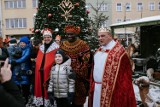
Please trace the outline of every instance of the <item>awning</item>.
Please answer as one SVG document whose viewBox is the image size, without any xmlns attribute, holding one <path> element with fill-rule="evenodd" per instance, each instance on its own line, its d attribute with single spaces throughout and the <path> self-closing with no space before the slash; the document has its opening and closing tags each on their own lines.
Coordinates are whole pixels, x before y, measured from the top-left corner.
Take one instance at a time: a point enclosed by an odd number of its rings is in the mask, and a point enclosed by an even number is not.
<svg viewBox="0 0 160 107">
<path fill-rule="evenodd" d="M 153 25 L 160 24 L 160 15 L 157 16 L 147 17 L 141 19 L 135 20 L 124 22 L 113 24 L 110 26 L 112 30 L 113 29 L 120 28 L 129 27 L 144 26 Z"/>
<path fill-rule="evenodd" d="M 116 29 L 114 30 L 114 34 L 134 34 L 135 33 L 135 29 L 129 29 L 125 28 L 127 29 L 123 28 L 119 28 L 121 29 Z"/>
</svg>

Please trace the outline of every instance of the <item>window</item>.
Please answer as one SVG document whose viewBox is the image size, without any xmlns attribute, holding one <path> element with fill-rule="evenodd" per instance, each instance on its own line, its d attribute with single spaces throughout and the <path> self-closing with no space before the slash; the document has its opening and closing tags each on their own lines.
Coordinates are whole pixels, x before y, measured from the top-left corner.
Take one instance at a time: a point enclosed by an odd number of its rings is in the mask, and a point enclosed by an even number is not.
<svg viewBox="0 0 160 107">
<path fill-rule="evenodd" d="M 100 23 L 100 27 L 103 28 L 107 27 L 107 21 L 104 21 Z"/>
<path fill-rule="evenodd" d="M 155 6 L 154 3 L 150 3 L 149 5 L 149 9 L 152 11 L 155 10 Z"/>
<path fill-rule="evenodd" d="M 119 23 L 123 21 L 121 19 L 117 19 L 116 22 L 117 23 Z"/>
<path fill-rule="evenodd" d="M 38 0 L 32 0 L 32 6 L 33 8 L 37 8 L 38 6 Z"/>
<path fill-rule="evenodd" d="M 117 3 L 116 10 L 117 11 L 122 11 L 122 7 L 121 3 Z"/>
<path fill-rule="evenodd" d="M 126 19 L 126 21 L 130 21 L 132 19 Z"/>
<path fill-rule="evenodd" d="M 99 10 L 97 11 L 108 11 L 108 7 L 107 3 L 102 3 L 104 4 L 100 3 L 98 4 L 98 8 Z"/>
<path fill-rule="evenodd" d="M 137 9 L 138 11 L 142 11 L 143 8 L 142 3 L 138 3 Z"/>
<path fill-rule="evenodd" d="M 11 19 L 6 19 L 6 28 L 8 29 L 21 28 L 26 28 L 27 27 L 26 18 L 15 18 Z"/>
<path fill-rule="evenodd" d="M 11 1 L 5 1 L 5 8 L 7 9 L 20 8 L 25 8 L 26 6 L 26 0 L 15 0 Z"/>
<path fill-rule="evenodd" d="M 126 3 L 125 7 L 126 11 L 131 11 L 131 4 L 130 3 Z"/>
</svg>

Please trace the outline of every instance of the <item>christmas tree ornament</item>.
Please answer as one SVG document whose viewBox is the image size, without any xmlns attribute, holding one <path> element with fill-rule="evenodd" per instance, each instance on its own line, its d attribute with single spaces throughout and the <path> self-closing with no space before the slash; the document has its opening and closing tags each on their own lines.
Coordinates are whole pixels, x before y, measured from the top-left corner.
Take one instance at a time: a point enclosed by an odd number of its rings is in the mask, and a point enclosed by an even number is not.
<svg viewBox="0 0 160 107">
<path fill-rule="evenodd" d="M 79 19 L 83 22 L 84 20 L 84 18 Z"/>
<path fill-rule="evenodd" d="M 38 33 L 39 31 L 39 29 L 36 29 L 35 32 Z"/>
<path fill-rule="evenodd" d="M 58 32 L 60 30 L 57 28 L 53 31 Z"/>
<path fill-rule="evenodd" d="M 48 17 L 51 17 L 53 15 L 50 13 L 49 12 Z"/>
<path fill-rule="evenodd" d="M 78 3 L 73 4 L 76 6 L 77 6 L 81 5 Z"/>
<path fill-rule="evenodd" d="M 88 10 L 86 10 L 86 13 L 89 14 L 91 12 Z"/>
<path fill-rule="evenodd" d="M 65 14 L 60 15 L 66 18 L 65 19 L 67 22 L 68 20 L 68 18 L 73 16 L 69 14 L 71 13 L 70 12 L 74 9 L 74 6 L 70 0 L 64 0 L 57 6 L 59 6 L 64 13 Z"/>
</svg>

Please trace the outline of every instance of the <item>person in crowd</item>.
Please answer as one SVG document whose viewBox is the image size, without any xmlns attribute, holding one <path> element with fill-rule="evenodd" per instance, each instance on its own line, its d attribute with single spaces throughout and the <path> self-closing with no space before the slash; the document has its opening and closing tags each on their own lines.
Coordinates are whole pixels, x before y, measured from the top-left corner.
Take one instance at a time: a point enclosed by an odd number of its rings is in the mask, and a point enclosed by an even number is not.
<svg viewBox="0 0 160 107">
<path fill-rule="evenodd" d="M 70 103 L 71 104 L 73 100 L 74 94 L 75 77 L 71 77 L 74 75 L 74 72 L 72 72 L 71 65 L 71 59 L 67 56 L 65 55 L 64 51 L 63 51 L 60 49 L 56 51 L 55 59 L 56 65 L 53 66 L 51 70 L 51 74 L 49 83 L 48 92 L 49 97 L 50 101 L 52 104 L 52 105 L 54 104 L 54 100 L 53 97 L 54 97 L 56 101 L 57 107 L 70 107 Z"/>
<path fill-rule="evenodd" d="M 61 36 L 59 35 L 58 34 L 55 38 L 55 41 L 59 46 L 61 42 Z"/>
<path fill-rule="evenodd" d="M 30 62 L 31 64 L 30 57 L 31 52 L 30 43 L 28 37 L 24 36 L 20 38 L 20 42 L 19 45 L 21 49 L 21 55 L 16 58 L 12 58 L 10 62 L 12 63 L 10 64 L 14 67 L 12 68 L 13 70 L 13 79 L 22 92 L 23 94 L 24 99 L 25 97 L 25 103 L 29 102 L 28 101 L 28 98 L 30 94 L 30 77 L 29 79 L 30 73 L 30 68 L 31 70 Z M 15 54 L 17 54 L 16 52 Z"/>
<path fill-rule="evenodd" d="M 7 50 L 4 46 L 3 48 L 3 39 L 4 38 L 0 37 L 0 61 L 2 61 L 2 64 L 9 55 Z M 1 65 L 1 64 L 0 63 L 0 65 Z"/>
<path fill-rule="evenodd" d="M 33 45 L 32 43 L 33 46 L 31 50 L 31 57 L 30 55 L 31 59 L 31 63 L 32 67 L 31 68 L 32 72 L 31 79 L 32 89 L 32 93 L 34 96 L 34 91 L 33 87 L 34 89 L 35 75 L 35 69 L 36 59 L 39 49 L 40 45 L 41 47 L 42 41 L 38 39 L 35 40 L 33 40 Z"/>
<path fill-rule="evenodd" d="M 60 47 L 66 54 L 67 55 L 71 58 L 71 66 L 73 70 L 76 74 L 75 87 L 75 91 L 74 100 L 72 106 L 73 107 L 83 107 L 84 104 L 86 100 L 86 96 L 88 96 L 89 84 L 89 80 L 90 70 L 89 68 L 90 64 L 90 60 L 91 54 L 90 49 L 87 43 L 84 41 L 78 38 L 78 36 L 80 32 L 80 27 L 78 26 L 70 25 L 66 25 L 64 30 L 66 34 L 67 38 L 68 39 L 62 42 Z"/>
<path fill-rule="evenodd" d="M 11 69 L 11 65 L 8 62 L 9 59 L 6 59 L 4 64 L 2 68 L 1 67 L 0 78 L 0 107 L 25 107 L 24 100 L 22 97 L 22 95 L 19 89 L 16 85 L 11 79 L 12 73 Z"/>
<path fill-rule="evenodd" d="M 52 32 L 50 29 L 44 29 L 43 36 L 44 43 L 40 46 L 37 56 L 36 61 L 35 76 L 35 80 L 34 95 L 33 104 L 35 104 L 37 106 L 43 106 L 47 107 L 50 106 L 50 102 L 48 98 L 47 89 L 47 84 L 49 77 L 50 79 L 49 75 L 51 70 L 52 65 L 56 62 L 54 60 L 55 56 L 55 53 L 56 51 L 59 47 L 59 45 L 54 42 L 53 43 Z"/>
<path fill-rule="evenodd" d="M 4 46 L 7 47 L 9 43 L 10 39 L 9 35 L 6 35 L 4 41 Z"/>
<path fill-rule="evenodd" d="M 127 48 L 126 50 L 128 55 L 130 59 L 130 63 L 132 68 L 132 72 L 134 72 L 135 66 L 135 64 L 132 58 L 134 57 L 134 54 L 135 48 L 134 44 L 130 44 Z"/>
<path fill-rule="evenodd" d="M 11 39 L 9 42 L 9 46 L 7 48 L 9 56 L 9 61 L 11 64 L 11 60 L 15 60 L 21 57 L 22 55 L 22 50 L 17 44 L 17 40 L 15 39 Z"/>
<path fill-rule="evenodd" d="M 132 72 L 129 58 L 126 51 L 122 45 L 117 41 L 114 41 L 112 37 L 111 31 L 106 28 L 100 28 L 98 32 L 98 39 L 100 46 L 100 48 L 95 52 L 94 57 L 94 62 L 93 71 L 90 78 L 90 86 L 89 103 L 89 107 L 136 107 L 136 102 L 132 84 Z"/>
</svg>

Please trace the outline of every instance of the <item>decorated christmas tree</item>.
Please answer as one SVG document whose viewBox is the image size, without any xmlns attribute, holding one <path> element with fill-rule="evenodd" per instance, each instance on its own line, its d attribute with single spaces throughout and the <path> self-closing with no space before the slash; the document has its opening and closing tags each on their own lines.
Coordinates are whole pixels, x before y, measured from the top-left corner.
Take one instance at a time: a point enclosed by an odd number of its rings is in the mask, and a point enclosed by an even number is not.
<svg viewBox="0 0 160 107">
<path fill-rule="evenodd" d="M 82 39 L 88 41 L 87 39 L 88 39 L 91 34 L 90 31 L 90 26 L 89 21 L 90 23 L 88 16 L 89 12 L 85 7 L 85 0 L 39 0 L 39 4 L 37 10 L 38 10 L 36 14 L 35 15 L 35 25 L 32 31 L 34 33 L 34 37 L 37 39 L 41 39 L 42 37 L 42 33 L 41 33 L 43 29 L 48 28 L 52 30 L 53 32 L 53 36 L 60 35 L 61 35 L 63 39 L 65 39 L 65 35 L 64 30 L 65 25 L 72 24 L 81 28 L 81 32 L 79 36 Z"/>
</svg>

